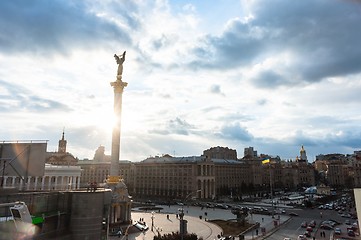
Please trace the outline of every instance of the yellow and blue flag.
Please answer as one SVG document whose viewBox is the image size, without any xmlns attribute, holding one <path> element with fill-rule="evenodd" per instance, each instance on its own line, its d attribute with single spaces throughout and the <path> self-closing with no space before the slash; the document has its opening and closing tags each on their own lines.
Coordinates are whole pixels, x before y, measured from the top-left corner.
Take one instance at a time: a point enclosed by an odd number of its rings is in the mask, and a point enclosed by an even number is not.
<svg viewBox="0 0 361 240">
<path fill-rule="evenodd" d="M 270 159 L 264 159 L 263 161 L 262 159 L 262 164 L 265 164 L 270 163 Z"/>
</svg>

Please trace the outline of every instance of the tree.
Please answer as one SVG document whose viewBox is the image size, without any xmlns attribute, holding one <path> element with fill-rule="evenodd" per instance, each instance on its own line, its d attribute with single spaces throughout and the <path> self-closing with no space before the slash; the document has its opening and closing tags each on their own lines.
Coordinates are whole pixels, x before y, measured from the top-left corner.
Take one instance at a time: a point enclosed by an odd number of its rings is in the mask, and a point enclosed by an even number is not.
<svg viewBox="0 0 361 240">
<path fill-rule="evenodd" d="M 232 209 L 232 214 L 236 215 L 237 219 L 237 222 L 241 223 L 243 226 L 245 223 L 245 219 L 248 215 L 248 208 L 244 207 L 242 209 L 236 208 L 237 209 Z"/>
<path fill-rule="evenodd" d="M 181 236 L 179 232 L 174 232 L 170 233 L 162 235 L 155 235 L 153 239 L 154 240 L 180 240 L 181 238 Z M 183 240 L 203 240 L 203 238 L 198 238 L 196 234 L 192 233 L 193 234 L 184 234 L 183 236 Z"/>
</svg>

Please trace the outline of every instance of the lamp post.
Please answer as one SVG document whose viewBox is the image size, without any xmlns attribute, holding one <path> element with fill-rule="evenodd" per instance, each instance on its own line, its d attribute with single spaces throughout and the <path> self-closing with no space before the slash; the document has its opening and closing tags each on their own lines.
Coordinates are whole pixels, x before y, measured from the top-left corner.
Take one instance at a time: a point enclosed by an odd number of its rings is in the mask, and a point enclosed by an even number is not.
<svg viewBox="0 0 361 240">
<path fill-rule="evenodd" d="M 253 214 L 252 209 L 250 212 L 252 224 L 253 224 Z M 254 231 L 253 233 L 254 229 L 252 226 L 252 240 L 254 239 Z"/>
<path fill-rule="evenodd" d="M 151 230 L 153 233 L 154 221 L 155 215 L 154 217 L 155 212 L 153 210 L 151 213 L 152 226 L 151 224 Z"/>
</svg>

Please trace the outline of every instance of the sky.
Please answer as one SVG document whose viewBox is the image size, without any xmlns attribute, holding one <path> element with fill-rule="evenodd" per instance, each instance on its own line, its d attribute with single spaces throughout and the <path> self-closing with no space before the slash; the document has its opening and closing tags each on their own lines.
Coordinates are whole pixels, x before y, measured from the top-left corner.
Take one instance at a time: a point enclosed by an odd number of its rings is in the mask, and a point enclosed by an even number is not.
<svg viewBox="0 0 361 240">
<path fill-rule="evenodd" d="M 173 156 L 199 156 L 208 148 L 219 146 L 237 150 L 239 159 L 243 157 L 244 148 L 251 146 L 260 153 L 287 159 L 296 159 L 303 144 L 310 163 L 320 154 L 337 153 L 350 154 L 361 149 L 361 0 L 306 0 L 300 1 L 278 0 L 209 0 L 205 1 L 169 0 L 83 0 L 5 0 L 0 2 L 0 136 L 2 141 L 25 140 L 48 140 L 48 151 L 57 151 L 58 142 L 64 128 L 68 151 L 80 159 L 92 159 L 95 151 L 100 145 L 105 146 L 106 154 L 110 154 L 114 94 L 110 82 L 116 81 L 117 65 L 113 55 L 126 53 L 122 80 L 129 84 L 124 90 L 122 112 L 121 160 L 141 161 L 150 156 L 169 154 Z"/>
</svg>

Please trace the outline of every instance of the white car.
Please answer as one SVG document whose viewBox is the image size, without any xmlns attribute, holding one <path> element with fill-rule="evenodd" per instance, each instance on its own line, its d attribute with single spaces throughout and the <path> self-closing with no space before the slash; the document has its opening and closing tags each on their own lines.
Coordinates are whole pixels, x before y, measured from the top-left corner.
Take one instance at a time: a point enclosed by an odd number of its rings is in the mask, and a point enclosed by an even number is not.
<svg viewBox="0 0 361 240">
<path fill-rule="evenodd" d="M 143 224 L 139 222 L 137 222 L 133 224 L 138 230 L 142 231 L 146 231 L 150 228 L 148 226 Z"/>
</svg>

